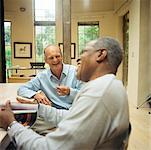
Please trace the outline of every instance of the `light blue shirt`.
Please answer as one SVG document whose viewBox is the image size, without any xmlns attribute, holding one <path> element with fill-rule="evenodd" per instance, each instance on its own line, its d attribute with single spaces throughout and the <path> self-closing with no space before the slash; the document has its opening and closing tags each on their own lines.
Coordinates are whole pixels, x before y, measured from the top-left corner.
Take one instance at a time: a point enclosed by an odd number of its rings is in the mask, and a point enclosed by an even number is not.
<svg viewBox="0 0 151 150">
<path fill-rule="evenodd" d="M 55 76 L 52 73 L 50 69 L 46 69 L 43 71 L 37 74 L 37 76 L 18 89 L 18 95 L 21 96 L 28 98 L 32 98 L 36 93 L 38 90 L 42 90 L 44 92 L 48 99 L 49 99 L 55 104 L 62 107 L 67 109 L 70 108 L 71 105 L 77 93 L 80 89 L 82 84 L 83 83 L 76 79 L 76 67 L 72 65 L 64 64 L 63 65 L 63 69 L 60 80 Z M 67 86 L 70 88 L 70 94 L 68 95 L 63 96 L 59 96 L 56 90 L 56 88 L 58 85 L 62 85 Z"/>
</svg>

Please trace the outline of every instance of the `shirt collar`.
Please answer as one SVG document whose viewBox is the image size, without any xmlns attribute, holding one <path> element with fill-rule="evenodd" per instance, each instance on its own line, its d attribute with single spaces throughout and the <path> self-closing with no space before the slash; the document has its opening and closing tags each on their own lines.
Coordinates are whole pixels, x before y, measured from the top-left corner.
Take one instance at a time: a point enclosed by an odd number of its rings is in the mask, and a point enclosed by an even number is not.
<svg viewBox="0 0 151 150">
<path fill-rule="evenodd" d="M 66 64 L 63 63 L 63 68 L 62 75 L 63 73 L 66 77 L 70 68 L 70 66 Z M 48 74 L 51 76 L 49 77 L 54 76 L 51 71 L 49 67 L 48 69 Z"/>
<path fill-rule="evenodd" d="M 69 71 L 70 67 L 70 66 L 66 64 L 63 64 L 63 69 L 62 73 L 66 75 L 66 77 Z"/>
</svg>

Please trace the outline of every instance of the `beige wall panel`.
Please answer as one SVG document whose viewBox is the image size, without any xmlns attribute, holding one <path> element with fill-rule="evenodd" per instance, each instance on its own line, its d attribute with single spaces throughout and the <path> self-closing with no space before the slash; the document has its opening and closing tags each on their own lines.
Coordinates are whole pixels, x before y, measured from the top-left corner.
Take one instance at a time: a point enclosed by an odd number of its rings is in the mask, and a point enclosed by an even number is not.
<svg viewBox="0 0 151 150">
<path fill-rule="evenodd" d="M 91 13 L 83 14 L 85 13 L 81 14 L 72 14 L 72 22 L 71 26 L 72 42 L 78 42 L 77 27 L 78 29 L 78 22 L 91 21 L 99 21 L 100 29 L 100 36 L 111 36 L 115 37 L 117 33 L 117 17 L 118 19 L 117 15 L 114 15 L 113 12 L 107 12 L 105 13 Z"/>
<path fill-rule="evenodd" d="M 63 28 L 62 23 L 62 0 L 56 0 L 56 11 L 57 9 L 56 13 L 56 17 L 55 15 L 56 19 L 56 44 L 61 43 L 63 42 L 62 29 Z"/>
<path fill-rule="evenodd" d="M 140 15 L 139 17 L 140 11 L 140 4 L 139 0 L 135 1 L 133 1 L 130 6 L 130 10 L 129 21 L 130 19 L 129 26 L 129 59 L 128 63 L 129 61 L 128 67 L 129 65 L 128 72 L 128 87 L 127 87 L 129 99 L 135 106 L 137 105 L 138 93 L 138 76 L 139 70 L 138 66 L 139 62 L 139 41 L 140 35 L 139 31 L 140 25 Z"/>
<path fill-rule="evenodd" d="M 149 88 L 149 81 L 148 81 L 150 77 L 149 74 L 149 59 L 147 59 L 149 55 L 150 51 L 149 46 L 149 13 L 149 0 L 141 0 L 140 7 L 140 39 L 139 60 L 139 70 L 138 87 L 138 102 L 136 103 L 140 104 L 145 100 L 146 96 L 150 93 Z"/>
<path fill-rule="evenodd" d="M 150 92 L 148 93 L 151 93 L 151 58 L 150 60 L 151 56 L 151 0 L 150 0 L 149 9 L 149 53 L 148 57 L 149 63 L 148 65 L 149 69 L 148 67 L 149 75 L 149 80 L 148 78 L 149 84 L 149 90 Z"/>
<path fill-rule="evenodd" d="M 33 22 L 32 1 L 30 0 L 26 0 L 26 3 L 22 1 L 20 1 L 14 0 L 16 1 L 11 0 L 7 0 L 6 3 L 7 8 L 5 14 L 5 19 L 11 21 L 12 23 L 12 65 L 14 66 L 18 65 L 24 67 L 30 67 L 30 62 L 34 62 L 35 60 L 34 40 L 34 29 Z M 14 42 L 31 42 L 32 44 L 32 58 L 26 59 L 14 58 Z M 20 11 L 20 7 L 24 7 L 25 9 L 25 11 L 23 12 Z M 28 74 L 28 72 L 24 74 Z M 16 5 L 13 4 L 15 3 Z"/>
</svg>

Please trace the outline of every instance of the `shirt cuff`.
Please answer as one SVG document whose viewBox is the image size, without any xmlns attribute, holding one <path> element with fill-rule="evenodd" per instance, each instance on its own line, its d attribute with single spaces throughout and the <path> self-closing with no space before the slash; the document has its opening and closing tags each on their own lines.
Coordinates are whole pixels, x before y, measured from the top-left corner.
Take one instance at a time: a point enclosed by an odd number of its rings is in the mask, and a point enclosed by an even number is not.
<svg viewBox="0 0 151 150">
<path fill-rule="evenodd" d="M 19 123 L 18 122 L 14 124 L 13 124 L 10 129 L 9 128 L 8 134 L 12 140 L 13 136 L 14 138 L 16 134 L 21 132 L 21 131 L 25 130 L 25 127 Z"/>
<path fill-rule="evenodd" d="M 69 96 L 72 101 L 70 102 L 72 102 L 78 92 L 78 90 L 76 89 L 70 88 L 70 92 L 68 96 Z"/>
</svg>

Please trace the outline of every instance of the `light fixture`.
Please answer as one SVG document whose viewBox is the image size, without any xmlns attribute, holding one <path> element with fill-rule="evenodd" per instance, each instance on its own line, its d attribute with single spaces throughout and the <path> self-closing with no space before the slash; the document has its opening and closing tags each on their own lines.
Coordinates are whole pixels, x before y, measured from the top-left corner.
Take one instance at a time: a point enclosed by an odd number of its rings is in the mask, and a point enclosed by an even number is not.
<svg viewBox="0 0 151 150">
<path fill-rule="evenodd" d="M 27 11 L 26 10 L 26 8 L 24 7 L 20 7 L 20 11 L 23 12 Z"/>
</svg>

